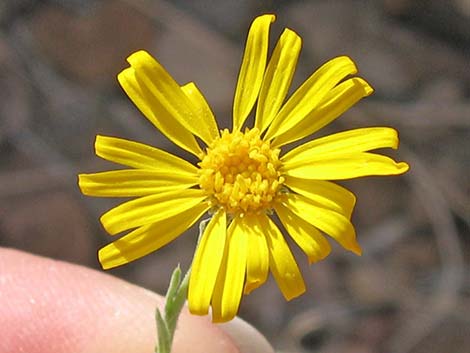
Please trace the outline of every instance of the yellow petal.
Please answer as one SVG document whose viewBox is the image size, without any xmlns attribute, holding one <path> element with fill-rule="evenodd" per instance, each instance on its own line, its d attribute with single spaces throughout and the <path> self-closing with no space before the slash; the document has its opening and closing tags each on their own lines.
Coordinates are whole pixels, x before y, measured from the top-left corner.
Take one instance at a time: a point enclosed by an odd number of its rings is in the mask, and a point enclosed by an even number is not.
<svg viewBox="0 0 470 353">
<path fill-rule="evenodd" d="M 196 114 L 201 110 L 193 106 L 192 102 L 178 84 L 164 68 L 161 64 L 145 51 L 141 50 L 130 55 L 127 60 L 135 71 L 135 76 L 142 89 L 147 89 L 149 93 L 154 99 L 153 103 L 157 104 L 168 113 L 169 118 L 175 119 L 190 132 L 199 137 L 207 144 L 211 141 L 211 133 L 209 127 L 204 123 L 208 122 Z"/>
<path fill-rule="evenodd" d="M 319 204 L 300 195 L 293 194 L 289 194 L 282 202 L 283 206 L 287 208 L 296 215 L 305 221 L 332 237 L 346 249 L 358 254 L 362 253 L 356 240 L 356 236 L 354 228 L 349 220 L 341 214 L 323 207 Z"/>
<path fill-rule="evenodd" d="M 244 290 L 244 294 L 248 294 L 255 289 L 262 285 L 267 280 L 269 269 L 269 254 L 267 245 L 263 230 L 261 226 L 257 220 L 257 216 L 246 215 L 243 219 L 243 231 L 247 234 L 248 248 L 247 267 L 246 280 Z"/>
<path fill-rule="evenodd" d="M 293 164 L 285 163 L 282 167 L 282 171 L 284 175 L 307 179 L 332 180 L 341 180 L 366 176 L 383 175 L 396 175 L 405 173 L 409 168 L 408 164 L 404 162 L 395 162 L 392 158 L 377 154 L 362 152 L 364 153 L 341 154 L 327 156 L 323 159 L 316 159 L 300 164 Z"/>
<path fill-rule="evenodd" d="M 128 263 L 159 249 L 173 240 L 189 228 L 208 210 L 209 206 L 207 203 L 202 203 L 175 216 L 161 220 L 155 223 L 141 227 L 133 231 L 99 250 L 98 256 L 103 269 L 108 269 Z"/>
<path fill-rule="evenodd" d="M 179 190 L 153 195 L 146 196 L 126 202 L 112 209 L 101 216 L 100 220 L 107 232 L 113 235 L 123 231 L 159 221 L 171 217 L 199 204 L 206 198 L 204 191 L 197 189 L 187 189 L 185 190 Z"/>
<path fill-rule="evenodd" d="M 342 82 L 332 89 L 315 109 L 302 120 L 297 123 L 294 127 L 277 136 L 272 143 L 272 147 L 279 147 L 307 136 L 319 130 L 337 118 L 354 105 L 361 99 L 371 94 L 373 90 L 365 80 L 355 77 Z"/>
<path fill-rule="evenodd" d="M 290 300 L 300 295 L 305 292 L 305 285 L 302 276 L 295 260 L 283 236 L 276 225 L 274 223 L 267 215 L 262 215 L 259 220 L 263 230 L 264 230 L 269 251 L 269 264 L 271 272 L 286 300 Z"/>
<path fill-rule="evenodd" d="M 198 173 L 198 168 L 186 161 L 169 153 L 151 146 L 144 144 L 119 138 L 98 135 L 96 138 L 95 147 L 96 154 L 103 159 L 133 168 L 142 169 L 153 169 L 164 172 L 171 172 L 177 174 L 181 174 L 194 175 Z"/>
<path fill-rule="evenodd" d="M 256 18 L 253 22 L 249 31 L 244 54 L 239 74 L 234 98 L 233 109 L 233 130 L 239 130 L 250 113 L 257 99 L 262 83 L 265 71 L 268 51 L 269 33 L 270 24 L 275 20 L 275 15 L 263 15 Z"/>
<path fill-rule="evenodd" d="M 364 152 L 381 148 L 391 148 L 396 149 L 399 143 L 397 131 L 391 128 L 385 127 L 369 127 L 350 130 L 337 133 L 313 140 L 294 149 L 280 159 L 287 164 L 305 164 L 317 158 L 323 159 L 326 155 L 351 154 L 357 152 Z"/>
<path fill-rule="evenodd" d="M 205 98 L 196 85 L 192 82 L 180 87 L 193 104 L 195 111 L 195 113 L 198 118 L 198 122 L 201 126 L 201 130 L 200 133 L 205 135 L 203 140 L 208 144 L 212 143 L 214 139 L 220 136 L 218 127 L 214 116 L 212 111 Z"/>
<path fill-rule="evenodd" d="M 218 322 L 223 322 L 225 321 L 222 315 L 222 299 L 224 291 L 227 269 L 227 261 L 228 255 L 229 243 L 230 242 L 226 241 L 223 251 L 222 259 L 217 276 L 215 285 L 211 301 L 211 307 L 212 321 L 217 323 Z M 231 234 L 230 225 L 227 231 L 227 239 L 229 239 L 229 235 Z"/>
<path fill-rule="evenodd" d="M 149 195 L 168 191 L 185 189 L 198 184 L 198 178 L 197 174 L 191 175 L 166 172 L 162 172 L 154 170 L 132 169 L 127 169 L 123 170 L 119 170 L 88 174 L 79 174 L 79 186 L 83 194 L 91 196 L 110 197 L 128 197 Z"/>
<path fill-rule="evenodd" d="M 192 133 L 173 116 L 173 112 L 169 111 L 148 87 L 137 80 L 136 71 L 134 68 L 127 68 L 118 75 L 118 80 L 124 90 L 128 96 L 147 119 L 175 144 L 184 149 L 197 156 L 201 154 L 201 149 Z"/>
<path fill-rule="evenodd" d="M 212 306 L 213 308 L 213 322 L 225 322 L 234 318 L 237 314 L 241 299 L 244 284 L 247 259 L 247 235 L 241 226 L 241 219 L 237 216 L 232 222 L 228 230 L 226 265 L 221 267 L 221 271 L 225 270 L 225 273 L 219 273 L 216 286 L 214 290 Z"/>
<path fill-rule="evenodd" d="M 277 115 L 266 132 L 265 139 L 269 140 L 293 128 L 317 107 L 330 91 L 342 80 L 347 76 L 356 73 L 357 70 L 350 58 L 343 56 L 331 60 L 322 66 L 305 81 L 300 88 L 296 90 Z"/>
<path fill-rule="evenodd" d="M 262 132 L 268 127 L 278 112 L 288 92 L 295 70 L 301 47 L 301 38 L 294 32 L 288 29 L 285 29 L 276 46 L 267 67 L 260 93 L 256 112 L 255 127 Z"/>
<path fill-rule="evenodd" d="M 297 193 L 327 208 L 340 213 L 350 219 L 355 205 L 356 199 L 353 193 L 346 189 L 332 182 L 321 180 L 314 180 L 302 179 L 289 176 L 286 176 L 285 181 L 285 185 Z"/>
<path fill-rule="evenodd" d="M 210 304 L 220 266 L 221 264 L 225 246 L 226 232 L 226 212 L 221 208 L 211 219 L 207 225 L 200 240 L 192 263 L 188 294 L 188 304 L 190 312 L 197 315 L 206 315 Z"/>
<path fill-rule="evenodd" d="M 277 214 L 287 232 L 308 257 L 309 263 L 314 263 L 326 257 L 331 252 L 331 247 L 329 243 L 321 233 L 313 226 L 297 216 L 287 208 L 281 205 L 277 205 L 275 208 Z"/>
</svg>

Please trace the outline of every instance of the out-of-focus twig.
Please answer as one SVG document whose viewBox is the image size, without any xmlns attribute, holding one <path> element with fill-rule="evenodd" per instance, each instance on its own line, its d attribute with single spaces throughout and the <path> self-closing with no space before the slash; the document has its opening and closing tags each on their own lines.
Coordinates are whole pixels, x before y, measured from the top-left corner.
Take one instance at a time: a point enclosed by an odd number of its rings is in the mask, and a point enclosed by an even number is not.
<svg viewBox="0 0 470 353">
<path fill-rule="evenodd" d="M 361 246 L 363 250 L 363 256 L 374 256 L 374 254 L 379 253 L 386 249 L 388 249 L 401 240 L 407 235 L 407 230 L 410 225 L 406 218 L 403 216 L 394 214 L 384 220 L 368 230 L 364 237 L 367 241 Z"/>
<path fill-rule="evenodd" d="M 221 34 L 208 28 L 205 24 L 174 6 L 170 1 L 158 0 L 120 0 L 139 11 L 144 15 L 156 22 L 162 24 L 166 28 L 188 38 L 192 42 L 203 50 L 210 52 L 227 52 L 234 55 L 226 55 L 233 58 L 233 61 L 225 63 L 228 69 L 238 70 L 238 60 L 240 53 L 236 46 L 235 46 Z"/>
<path fill-rule="evenodd" d="M 359 106 L 351 108 L 351 112 L 356 112 L 353 116 L 353 120 L 360 122 L 363 120 L 371 121 L 385 121 L 390 122 L 390 117 L 393 117 L 393 124 L 398 127 L 415 128 L 419 129 L 426 128 L 434 130 L 441 128 L 451 128 L 455 127 L 466 128 L 470 128 L 470 104 L 462 102 L 454 102 L 451 109 L 445 104 L 437 104 L 433 102 L 425 101 L 420 101 L 412 103 L 399 103 L 380 101 L 376 102 L 372 101 L 364 102 Z"/>
<path fill-rule="evenodd" d="M 407 174 L 417 198 L 421 200 L 422 207 L 427 213 L 436 238 L 437 247 L 442 265 L 442 270 L 431 297 L 427 300 L 423 299 L 419 310 L 412 316 L 407 319 L 390 342 L 390 353 L 408 353 L 427 336 L 455 307 L 463 281 L 464 269 L 464 260 L 456 227 L 446 200 L 439 187 L 434 181 L 433 174 L 417 156 L 401 145 L 401 152 L 412 167 L 411 171 Z"/>
</svg>

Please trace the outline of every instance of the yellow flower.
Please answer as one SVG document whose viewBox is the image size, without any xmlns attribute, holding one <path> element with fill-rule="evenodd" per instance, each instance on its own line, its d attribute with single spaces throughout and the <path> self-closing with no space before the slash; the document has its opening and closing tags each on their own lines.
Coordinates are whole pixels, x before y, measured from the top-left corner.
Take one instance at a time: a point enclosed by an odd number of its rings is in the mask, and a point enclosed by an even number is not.
<svg viewBox="0 0 470 353">
<path fill-rule="evenodd" d="M 373 90 L 362 78 L 351 77 L 358 71 L 349 57 L 338 57 L 321 66 L 286 100 L 301 47 L 301 38 L 294 32 L 285 28 L 268 62 L 269 27 L 276 17 L 265 14 L 252 21 L 233 102 L 233 128 L 220 130 L 208 104 L 194 83 L 180 86 L 161 65 L 145 51 L 138 51 L 128 58 L 129 66 L 118 75 L 119 82 L 129 97 L 152 124 L 178 146 L 196 156 L 200 161 L 195 165 L 154 147 L 114 137 L 97 136 L 95 147 L 97 156 L 130 168 L 79 176 L 80 188 L 85 195 L 109 197 L 137 197 L 106 212 L 101 218 L 104 228 L 112 235 L 131 230 L 128 234 L 101 249 L 98 257 L 104 269 L 113 268 L 147 255 L 172 241 L 208 212 L 211 216 L 202 234 L 193 260 L 188 295 L 189 310 L 194 314 L 205 315 L 211 306 L 213 321 L 220 322 L 232 319 L 237 313 L 242 296 L 263 284 L 271 272 L 285 298 L 289 300 L 304 293 L 305 285 L 296 262 L 280 230 L 272 219 L 276 214 L 286 232 L 307 256 L 311 264 L 329 255 L 330 246 L 322 233 L 329 235 L 345 248 L 357 254 L 361 253 L 350 219 L 356 197 L 348 190 L 330 181 L 373 175 L 396 175 L 408 171 L 408 165 L 368 151 L 380 148 L 398 148 L 397 131 L 387 127 L 362 128 L 338 133 L 309 141 L 284 154 L 283 146 L 312 134 L 332 121 Z M 243 126 L 256 103 L 256 110 L 253 128 Z"/>
</svg>

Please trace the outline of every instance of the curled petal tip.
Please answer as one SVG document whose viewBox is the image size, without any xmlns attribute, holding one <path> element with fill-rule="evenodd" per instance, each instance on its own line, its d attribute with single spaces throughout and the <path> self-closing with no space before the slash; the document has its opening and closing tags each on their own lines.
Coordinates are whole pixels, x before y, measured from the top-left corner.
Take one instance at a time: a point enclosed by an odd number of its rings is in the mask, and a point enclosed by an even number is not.
<svg viewBox="0 0 470 353">
<path fill-rule="evenodd" d="M 112 243 L 98 250 L 98 259 L 103 270 L 107 270 L 117 266 L 113 266 L 112 262 L 109 261 L 112 253 L 110 250 L 113 246 Z"/>
<path fill-rule="evenodd" d="M 306 292 L 306 288 L 303 284 L 297 291 L 298 292 L 292 293 L 288 296 L 284 296 L 287 301 L 290 301 L 300 296 Z"/>
<path fill-rule="evenodd" d="M 261 20 L 263 18 L 269 19 L 271 22 L 271 23 L 275 21 L 276 19 L 276 18 L 275 14 L 264 14 L 262 15 L 261 15 L 255 18 L 253 21 L 254 22 L 258 20 Z"/>
<path fill-rule="evenodd" d="M 259 287 L 259 282 L 254 282 L 252 283 L 246 283 L 243 293 L 246 295 L 250 294 L 252 291 L 258 287 Z"/>
<path fill-rule="evenodd" d="M 357 243 L 353 244 L 349 249 L 351 251 L 355 254 L 359 256 L 363 255 L 362 254 L 362 250 L 359 244 Z"/>
<path fill-rule="evenodd" d="M 128 56 L 126 60 L 132 65 L 132 62 L 136 59 L 140 59 L 150 57 L 152 56 L 145 50 L 138 50 Z"/>
<path fill-rule="evenodd" d="M 361 86 L 363 91 L 365 92 L 364 96 L 368 96 L 372 94 L 374 92 L 374 88 L 365 80 L 364 79 L 359 77 L 356 77 L 351 80 L 353 80 Z"/>
<path fill-rule="evenodd" d="M 119 232 L 116 232 L 112 224 L 110 224 L 109 219 L 106 215 L 102 215 L 99 220 L 103 227 L 106 231 L 108 234 L 113 235 L 117 234 Z"/>
<path fill-rule="evenodd" d="M 402 173 L 403 173 L 407 172 L 410 168 L 409 164 L 408 164 L 405 162 L 401 162 L 399 163 L 398 164 L 399 168 L 401 172 Z"/>
<path fill-rule="evenodd" d="M 208 314 L 208 307 L 204 307 L 195 305 L 190 302 L 189 303 L 188 308 L 191 314 L 195 315 L 204 316 Z"/>
<path fill-rule="evenodd" d="M 351 66 L 352 64 L 352 70 L 351 74 L 355 74 L 359 71 L 358 70 L 356 63 L 353 60 L 353 59 L 346 55 L 342 55 L 342 56 L 337 57 L 331 60 L 338 60 L 338 62 L 343 61 L 348 61 Z"/>
</svg>

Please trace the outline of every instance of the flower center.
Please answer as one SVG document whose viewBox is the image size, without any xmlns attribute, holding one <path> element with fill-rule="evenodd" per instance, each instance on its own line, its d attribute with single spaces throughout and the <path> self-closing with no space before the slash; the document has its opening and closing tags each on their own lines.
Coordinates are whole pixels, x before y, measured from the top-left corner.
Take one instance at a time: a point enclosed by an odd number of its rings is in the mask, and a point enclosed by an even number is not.
<svg viewBox="0 0 470 353">
<path fill-rule="evenodd" d="M 279 192 L 284 180 L 278 169 L 280 165 L 279 156 L 280 150 L 271 148 L 270 143 L 261 139 L 259 130 L 255 128 L 251 130 L 247 128 L 244 133 L 238 131 L 230 132 L 226 129 L 222 131 L 221 137 L 217 139 L 207 148 L 207 152 L 200 163 L 199 178 L 200 187 L 208 193 L 214 206 L 222 207 L 229 213 L 233 215 L 242 215 L 246 213 L 257 213 L 271 209 L 279 196 Z"/>
</svg>

